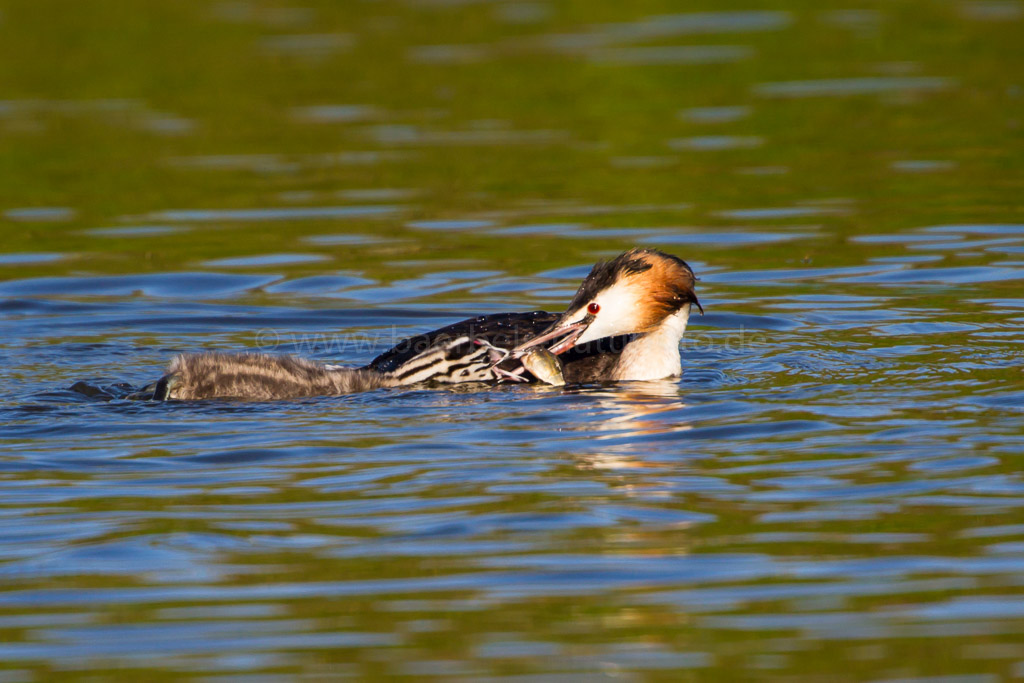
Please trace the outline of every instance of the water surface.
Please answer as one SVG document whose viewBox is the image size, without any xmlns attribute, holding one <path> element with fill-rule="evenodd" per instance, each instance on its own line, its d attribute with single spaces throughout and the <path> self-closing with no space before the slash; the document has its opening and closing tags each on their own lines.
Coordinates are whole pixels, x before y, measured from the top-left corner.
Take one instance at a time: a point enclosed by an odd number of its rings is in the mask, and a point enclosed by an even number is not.
<svg viewBox="0 0 1024 683">
<path fill-rule="evenodd" d="M 312 677 L 429 680 L 898 680 L 986 683 L 1024 676 L 1024 429 L 1024 302 L 1022 8 L 1020 2 L 893 2 L 825 10 L 811 2 L 690 7 L 663 2 L 152 2 L 138 12 L 49 0 L 3 7 L 0 17 L 0 400 L 0 680 L 298 680 Z M 364 363 L 401 338 L 484 312 L 563 308 L 591 263 L 637 245 L 666 249 L 693 265 L 704 309 L 684 338 L 682 378 L 611 386 L 408 388 L 283 403 L 139 403 L 115 398 L 155 377 L 176 353 L 210 348 L 295 353 L 331 362 Z"/>
</svg>

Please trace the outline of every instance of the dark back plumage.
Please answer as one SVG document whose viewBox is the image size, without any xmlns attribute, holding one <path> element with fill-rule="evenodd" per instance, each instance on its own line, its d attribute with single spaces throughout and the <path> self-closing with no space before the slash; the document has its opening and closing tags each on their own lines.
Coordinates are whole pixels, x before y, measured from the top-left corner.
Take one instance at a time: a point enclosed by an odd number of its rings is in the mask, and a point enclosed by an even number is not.
<svg viewBox="0 0 1024 683">
<path fill-rule="evenodd" d="M 428 381 L 445 382 L 490 381 L 495 378 L 490 367 L 501 358 L 501 350 L 511 349 L 520 343 L 532 338 L 548 327 L 559 316 L 543 311 L 486 315 L 461 321 L 431 332 L 406 339 L 377 357 L 367 365 L 367 369 L 385 374 L 402 385 Z"/>
<path fill-rule="evenodd" d="M 413 376 L 421 377 L 427 375 L 429 380 L 446 382 L 459 381 L 491 366 L 493 362 L 483 346 L 476 343 L 481 341 L 498 348 L 509 350 L 545 331 L 560 315 L 543 311 L 533 311 L 522 313 L 503 313 L 481 316 L 461 321 L 434 331 L 406 339 L 378 356 L 364 367 L 387 375 L 404 384 Z M 567 381 L 574 383 L 594 381 L 607 374 L 607 369 L 615 363 L 631 337 L 625 336 L 606 338 L 575 347 L 560 356 Z M 518 362 L 509 360 L 508 369 L 514 368 Z M 494 379 L 488 373 L 487 380 Z"/>
<path fill-rule="evenodd" d="M 395 346 L 374 358 L 366 367 L 383 373 L 392 374 L 428 352 L 445 349 L 450 361 L 458 351 L 470 351 L 451 345 L 453 341 L 463 338 L 482 340 L 496 347 L 509 349 L 537 335 L 557 319 L 558 315 L 542 311 L 488 314 L 464 320 L 430 332 L 404 339 Z"/>
</svg>

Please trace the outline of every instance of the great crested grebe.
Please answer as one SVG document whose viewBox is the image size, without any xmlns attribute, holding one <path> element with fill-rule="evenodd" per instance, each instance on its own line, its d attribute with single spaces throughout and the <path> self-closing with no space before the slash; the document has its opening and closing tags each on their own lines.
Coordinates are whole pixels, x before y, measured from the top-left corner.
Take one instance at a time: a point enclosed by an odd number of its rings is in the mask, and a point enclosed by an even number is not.
<svg viewBox="0 0 1024 683">
<path fill-rule="evenodd" d="M 135 396 L 143 398 L 176 399 L 238 398 L 267 400 L 342 394 L 372 389 L 430 382 L 452 383 L 539 379 L 551 384 L 660 379 L 681 373 L 680 344 L 693 304 L 704 313 L 694 291 L 695 276 L 683 260 L 653 249 L 633 249 L 610 261 L 597 263 L 582 283 L 564 314 L 540 312 L 487 314 L 404 340 L 363 367 L 353 368 L 318 363 L 298 358 L 254 353 L 204 353 L 179 356 L 173 360 L 165 376 Z"/>
</svg>

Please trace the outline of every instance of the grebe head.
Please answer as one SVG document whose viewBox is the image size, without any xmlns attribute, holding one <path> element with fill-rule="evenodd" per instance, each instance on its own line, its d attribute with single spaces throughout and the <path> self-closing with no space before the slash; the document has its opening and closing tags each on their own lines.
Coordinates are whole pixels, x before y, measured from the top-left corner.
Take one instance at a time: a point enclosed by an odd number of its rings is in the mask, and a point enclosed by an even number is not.
<svg viewBox="0 0 1024 683">
<path fill-rule="evenodd" d="M 695 277 L 690 267 L 681 259 L 653 249 L 633 249 L 610 261 L 596 264 L 580 286 L 568 308 L 552 326 L 533 339 L 517 347 L 516 353 L 552 340 L 558 340 L 548 349 L 557 355 L 577 345 L 608 337 L 629 334 L 645 334 L 656 330 L 668 318 L 691 304 L 703 311 L 694 291 Z"/>
</svg>

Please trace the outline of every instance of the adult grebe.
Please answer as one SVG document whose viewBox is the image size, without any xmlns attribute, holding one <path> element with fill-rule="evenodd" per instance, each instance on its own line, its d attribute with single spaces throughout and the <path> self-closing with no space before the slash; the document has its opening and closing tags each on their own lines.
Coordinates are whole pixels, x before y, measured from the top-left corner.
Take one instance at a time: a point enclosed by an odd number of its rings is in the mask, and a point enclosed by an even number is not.
<svg viewBox="0 0 1024 683">
<path fill-rule="evenodd" d="M 542 312 L 491 314 L 467 320 L 405 340 L 359 369 L 323 364 L 292 357 L 252 353 L 205 353 L 177 356 L 164 377 L 136 396 L 157 399 L 241 398 L 267 400 L 338 394 L 428 382 L 454 383 L 510 380 L 529 381 L 536 374 L 544 381 L 555 384 L 610 380 L 653 380 L 680 374 L 681 366 L 679 346 L 693 304 L 704 313 L 694 291 L 695 277 L 690 267 L 679 258 L 651 249 L 633 249 L 610 261 L 596 264 L 582 283 L 566 311 L 561 314 Z"/>
</svg>

